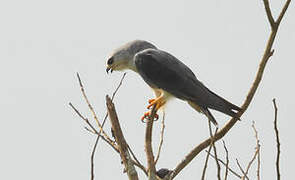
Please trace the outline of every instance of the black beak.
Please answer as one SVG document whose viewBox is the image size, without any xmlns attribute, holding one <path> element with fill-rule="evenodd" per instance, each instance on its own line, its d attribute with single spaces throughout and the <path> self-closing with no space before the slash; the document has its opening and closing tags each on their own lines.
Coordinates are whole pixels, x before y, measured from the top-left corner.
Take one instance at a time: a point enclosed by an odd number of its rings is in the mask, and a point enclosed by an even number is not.
<svg viewBox="0 0 295 180">
<path fill-rule="evenodd" d="M 111 73 L 114 72 L 112 71 L 114 70 L 109 67 L 107 67 L 106 70 L 107 74 L 111 69 Z"/>
</svg>

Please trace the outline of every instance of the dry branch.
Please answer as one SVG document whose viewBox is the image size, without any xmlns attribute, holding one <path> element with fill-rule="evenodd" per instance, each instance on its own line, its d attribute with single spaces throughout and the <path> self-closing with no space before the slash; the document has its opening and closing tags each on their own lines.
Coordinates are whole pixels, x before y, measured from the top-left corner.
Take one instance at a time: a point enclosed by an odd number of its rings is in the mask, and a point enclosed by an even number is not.
<svg viewBox="0 0 295 180">
<path fill-rule="evenodd" d="M 215 144 L 213 140 L 213 135 L 211 125 L 210 119 L 208 117 L 208 125 L 211 139 L 212 139 L 211 143 L 209 147 L 209 151 L 208 149 L 207 154 L 203 169 L 202 174 L 202 175 L 201 179 L 204 180 L 205 178 L 205 174 L 207 167 L 208 162 L 211 149 L 215 147 Z M 220 166 L 218 162 L 218 158 L 216 154 L 216 149 L 214 153 L 215 154 L 214 158 L 216 161 L 218 169 L 218 174 L 217 176 L 219 180 L 220 178 Z M 216 135 L 216 134 L 218 130 L 218 128 L 216 128 L 214 135 Z"/>
<path fill-rule="evenodd" d="M 230 172 L 238 178 L 241 179 L 242 176 L 240 175 L 231 168 L 229 166 L 228 161 L 228 159 L 226 163 L 222 160 L 218 158 L 218 161 L 225 166 L 226 166 L 226 167 L 228 170 Z M 215 158 L 215 156 L 213 154 L 209 153 L 210 157 Z M 225 177 L 227 177 L 228 176 L 226 172 Z M 208 153 L 207 149 L 206 152 Z M 224 178 L 225 180 L 227 179 L 225 178 Z"/>
<path fill-rule="evenodd" d="M 260 151 L 260 145 L 258 137 L 258 133 L 255 127 L 254 120 L 252 123 L 252 127 L 254 131 L 256 140 L 256 144 L 255 151 L 254 155 L 248 164 L 248 165 L 245 172 L 244 177 L 243 175 L 242 180 L 244 180 L 249 171 L 250 168 L 254 161 L 258 155 Z"/>
<path fill-rule="evenodd" d="M 205 178 L 205 173 L 206 171 L 209 158 L 209 155 L 213 145 L 213 143 L 211 143 L 207 152 L 207 153 L 204 165 L 202 173 L 201 180 L 204 180 Z"/>
<path fill-rule="evenodd" d="M 237 158 L 236 157 L 236 162 L 240 170 L 243 174 L 244 176 L 240 179 L 245 178 L 248 180 L 250 179 L 248 178 L 246 173 L 239 162 Z"/>
<path fill-rule="evenodd" d="M 264 1 L 264 5 L 268 20 L 272 29 L 276 28 L 275 27 L 275 22 L 273 17 L 272 14 L 270 7 L 269 2 L 268 0 L 262 0 Z"/>
<path fill-rule="evenodd" d="M 226 153 L 226 163 L 225 164 L 226 168 L 224 178 L 224 180 L 227 180 L 229 167 L 227 166 L 229 166 L 229 162 L 228 151 L 224 140 L 222 140 L 224 149 Z"/>
<path fill-rule="evenodd" d="M 91 180 L 94 180 L 94 158 L 97 146 L 100 136 L 98 134 L 94 145 L 93 148 L 91 155 Z"/>
<path fill-rule="evenodd" d="M 257 180 L 260 180 L 260 150 L 261 148 L 260 141 L 258 137 L 258 133 L 254 125 L 254 121 L 252 125 L 255 135 L 256 143 L 257 159 Z"/>
<path fill-rule="evenodd" d="M 129 178 L 129 180 L 138 180 L 138 175 L 133 162 L 129 153 L 128 149 L 128 145 L 123 135 L 120 125 L 115 108 L 114 104 L 112 102 L 110 97 L 108 96 L 106 96 L 106 101 L 108 112 L 109 117 L 111 122 L 117 144 L 119 148 L 120 155 L 124 165 Z"/>
<path fill-rule="evenodd" d="M 111 139 L 106 137 L 108 137 L 105 132 L 103 137 L 101 134 L 103 130 L 103 127 L 105 123 L 108 116 L 108 113 L 106 113 L 106 114 L 101 125 L 99 132 L 97 131 L 87 118 L 82 115 L 72 104 L 73 103 L 69 103 L 70 106 L 76 113 L 81 119 L 83 119 L 90 128 L 90 129 L 87 127 L 85 127 L 86 130 L 96 135 L 97 135 L 97 137 L 95 141 L 91 155 L 91 180 L 94 180 L 94 157 L 99 139 L 101 138 L 111 146 L 115 151 L 119 153 L 118 147 L 116 145 Z M 81 79 L 78 73 L 77 72 L 77 76 L 81 91 L 84 98 L 90 110 L 94 116 L 94 119 L 100 124 L 92 106 L 88 100 L 87 96 L 85 92 L 84 87 L 82 83 Z M 113 101 L 114 98 L 116 94 L 121 86 L 126 74 L 127 73 L 124 73 L 120 81 L 120 82 L 114 92 L 113 92 L 111 100 Z M 144 167 L 139 163 L 138 162 L 138 167 L 142 168 L 144 172 L 146 172 Z"/>
<path fill-rule="evenodd" d="M 152 146 L 152 131 L 154 119 L 156 112 L 156 104 L 152 107 L 151 114 L 148 119 L 146 123 L 145 143 L 145 148 L 147 160 L 147 164 L 148 176 L 149 180 L 156 180 L 156 171 L 154 157 Z"/>
<path fill-rule="evenodd" d="M 275 21 L 275 26 L 271 31 L 265 50 L 262 58 L 260 62 L 258 70 L 254 81 L 251 87 L 241 108 L 242 110 L 238 113 L 238 117 L 241 117 L 242 115 L 247 109 L 252 100 L 261 81 L 264 71 L 266 65 L 270 57 L 273 55 L 274 51 L 272 48 L 280 23 L 289 5 L 291 0 L 287 0 L 276 22 Z M 184 160 L 183 160 L 176 166 L 171 175 L 171 179 L 175 178 L 180 171 L 184 168 L 203 150 L 211 144 L 211 138 L 208 138 L 197 146 L 189 153 L 186 155 Z M 214 137 L 214 141 L 218 141 L 219 140 L 226 135 L 229 130 L 234 126 L 237 121 L 237 118 L 232 118 Z"/>
<path fill-rule="evenodd" d="M 277 179 L 278 180 L 280 180 L 280 170 L 279 166 L 280 154 L 280 146 L 279 133 L 277 125 L 277 115 L 278 109 L 276 104 L 276 100 L 274 98 L 273 100 L 273 104 L 275 112 L 274 124 L 274 128 L 276 137 L 277 149 L 276 165 Z"/>
<path fill-rule="evenodd" d="M 162 124 L 161 128 L 160 137 L 160 142 L 158 147 L 158 151 L 156 157 L 155 163 L 156 165 L 159 159 L 163 143 L 164 132 L 165 128 L 165 111 L 163 111 L 163 116 L 161 124 Z"/>
<path fill-rule="evenodd" d="M 99 121 L 97 116 L 92 106 L 89 101 L 84 89 L 84 87 L 81 80 L 79 73 L 77 73 L 77 77 L 79 82 L 80 87 L 83 97 L 87 104 L 89 109 L 91 112 L 100 130 L 104 136 L 104 137 L 110 141 L 111 141 L 111 140 L 108 135 L 107 135 L 103 129 L 103 128 L 100 122 Z"/>
</svg>

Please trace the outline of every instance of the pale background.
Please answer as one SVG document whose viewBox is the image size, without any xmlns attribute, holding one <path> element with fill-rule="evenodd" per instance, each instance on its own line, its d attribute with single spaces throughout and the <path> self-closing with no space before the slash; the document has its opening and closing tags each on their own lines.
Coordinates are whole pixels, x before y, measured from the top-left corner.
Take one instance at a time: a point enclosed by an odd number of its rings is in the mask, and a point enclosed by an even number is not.
<svg viewBox="0 0 295 180">
<path fill-rule="evenodd" d="M 105 115 L 105 95 L 113 92 L 123 73 L 106 74 L 105 69 L 106 60 L 113 49 L 131 40 L 138 39 L 148 40 L 160 48 L 173 54 L 190 67 L 201 81 L 218 94 L 238 105 L 242 104 L 253 80 L 270 31 L 262 0 L 250 1 L 219 0 L 207 1 L 96 1 L 58 0 L 44 1 L 24 0 L 0 1 L 0 80 L 1 84 L 0 103 L 1 118 L 0 135 L 0 179 L 90 179 L 90 154 L 95 138 L 83 129 L 84 124 L 69 107 L 67 103 L 71 102 L 84 114 L 90 118 L 91 114 L 82 98 L 75 74 L 79 71 L 89 97 L 100 119 Z M 295 143 L 294 138 L 294 71 L 295 13 L 294 2 L 292 2 L 283 20 L 274 45 L 275 51 L 266 68 L 263 80 L 249 108 L 237 125 L 224 137 L 230 154 L 230 166 L 239 172 L 234 160 L 238 157 L 244 168 L 253 156 L 255 144 L 254 134 L 250 124 L 255 120 L 262 146 L 261 152 L 262 179 L 275 179 L 275 165 L 276 147 L 273 126 L 274 115 L 272 98 L 276 97 L 279 108 L 279 126 L 281 141 L 281 171 L 283 179 L 294 179 Z M 195 112 L 185 103 L 175 99 L 166 109 L 166 127 L 165 140 L 162 155 L 157 167 L 173 168 L 196 145 L 208 136 L 207 120 L 204 116 Z M 115 101 L 121 124 L 127 140 L 141 161 L 145 163 L 144 142 L 145 125 L 140 122 L 141 115 L 145 112 L 148 98 L 153 97 L 153 93 L 138 75 L 129 71 Z M 123 168 L 118 155 L 101 140 L 95 159 L 95 168 L 96 179 L 127 179 L 126 174 L 122 174 Z M 193 179 L 200 179 L 205 157 L 204 151 L 186 168 L 182 171 L 176 179 L 188 180 Z M 215 162 L 211 159 L 207 174 L 207 179 L 216 179 Z M 284 1 L 272 0 L 271 5 L 275 16 L 279 13 Z M 214 112 L 220 126 L 229 120 L 229 116 Z M 154 136 L 156 148 L 159 137 L 160 122 L 156 122 Z M 219 141 L 218 148 L 220 156 L 224 159 L 224 151 Z M 250 171 L 251 177 L 255 179 L 256 164 Z M 107 121 L 106 131 L 110 132 L 110 125 Z M 142 180 L 144 175 L 139 171 Z M 236 179 L 233 175 L 229 179 Z"/>
</svg>

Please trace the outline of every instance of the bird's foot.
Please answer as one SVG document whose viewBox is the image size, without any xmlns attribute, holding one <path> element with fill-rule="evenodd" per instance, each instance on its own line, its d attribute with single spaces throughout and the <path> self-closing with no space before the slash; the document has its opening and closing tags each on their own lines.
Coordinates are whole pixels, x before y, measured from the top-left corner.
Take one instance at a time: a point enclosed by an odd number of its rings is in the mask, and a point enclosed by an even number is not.
<svg viewBox="0 0 295 180">
<path fill-rule="evenodd" d="M 152 99 L 148 100 L 149 106 L 148 104 L 147 109 L 149 109 L 154 105 L 156 104 L 156 110 L 157 110 L 162 106 L 166 103 L 165 102 L 163 98 L 163 96 L 161 96 L 155 99 Z"/>
<path fill-rule="evenodd" d="M 149 120 L 151 116 L 151 112 L 149 111 L 145 113 L 144 114 L 141 119 L 141 121 L 145 121 L 143 120 L 145 119 Z M 155 113 L 154 120 L 158 120 L 159 116 L 160 115 L 156 114 Z"/>
</svg>

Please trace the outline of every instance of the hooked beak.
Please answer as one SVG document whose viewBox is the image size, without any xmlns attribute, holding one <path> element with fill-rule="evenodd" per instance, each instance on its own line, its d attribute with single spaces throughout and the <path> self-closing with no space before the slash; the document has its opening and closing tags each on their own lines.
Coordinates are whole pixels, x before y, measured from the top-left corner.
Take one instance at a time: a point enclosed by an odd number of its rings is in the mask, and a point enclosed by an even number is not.
<svg viewBox="0 0 295 180">
<path fill-rule="evenodd" d="M 106 69 L 107 75 L 110 70 L 111 70 L 111 74 L 113 71 L 113 69 L 112 68 L 108 66 Z"/>
</svg>

